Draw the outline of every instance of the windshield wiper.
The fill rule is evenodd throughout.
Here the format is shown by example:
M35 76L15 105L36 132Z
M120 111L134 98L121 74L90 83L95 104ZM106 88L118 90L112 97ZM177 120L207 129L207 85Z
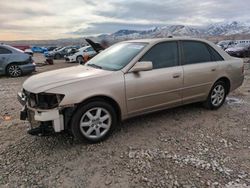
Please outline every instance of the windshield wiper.
M87 66L89 66L100 69L104 69L100 66L95 64L87 64Z

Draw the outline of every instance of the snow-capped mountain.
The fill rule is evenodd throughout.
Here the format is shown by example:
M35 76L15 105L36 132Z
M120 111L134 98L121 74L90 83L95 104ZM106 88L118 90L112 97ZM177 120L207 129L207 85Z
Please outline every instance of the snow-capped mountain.
M120 30L114 33L109 35L105 35L105 38L109 38L121 40L126 39L147 38L157 37L178 36L204 37L205 36L226 36L236 34L250 34L250 25L248 25L244 23L234 21L232 22L227 22L212 24L205 26L199 27L184 25L168 25L160 27L156 27L144 30L130 30L126 29ZM103 34L102 37L103 39Z
M243 23L238 22L234 21L234 22L218 24L212 24L208 26L205 30L205 34L213 36L224 35L242 34L250 34L250 26Z

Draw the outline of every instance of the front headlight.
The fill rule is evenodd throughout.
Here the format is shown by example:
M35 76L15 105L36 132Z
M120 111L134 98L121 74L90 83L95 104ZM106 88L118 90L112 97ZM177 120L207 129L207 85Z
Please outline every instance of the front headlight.
M52 109L58 107L58 106L63 99L64 97L64 95L60 94L41 93L39 94L37 94L37 108L44 109Z
M29 106L33 108L44 109L52 109L58 107L61 101L63 100L64 96L63 94L59 94L45 93L41 93L37 94L31 93L27 91L23 90L23 94L24 94L26 99Z

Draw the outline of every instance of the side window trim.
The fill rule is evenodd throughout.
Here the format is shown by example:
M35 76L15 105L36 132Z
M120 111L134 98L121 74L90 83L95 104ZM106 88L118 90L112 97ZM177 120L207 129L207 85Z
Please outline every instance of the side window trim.
M181 41L179 40L175 41L177 42L178 54L178 66L182 66L182 61L183 59L182 54L182 50Z
M144 54L142 54L138 61L139 63L143 57L154 47L159 44L166 43L172 43L170 42L176 43L177 47L177 64L176 66L166 67L163 68L169 68L174 67L181 66L181 60L180 62L181 58L180 50L181 52L180 45L180 41L178 40L173 40L169 41L165 41L159 42L150 47ZM154 69L152 70L156 70L158 69Z

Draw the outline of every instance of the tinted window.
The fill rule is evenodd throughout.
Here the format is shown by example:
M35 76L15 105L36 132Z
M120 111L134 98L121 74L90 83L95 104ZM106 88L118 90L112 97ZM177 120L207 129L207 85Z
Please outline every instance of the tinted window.
M211 56L212 60L213 61L223 61L224 60L221 56L216 50L209 46L207 46L209 50L212 57Z
M165 43L161 43L154 46L142 57L140 61L151 61L153 64L153 68L156 69L160 68L177 66L178 64L178 51L177 42L163 42Z
M11 52L11 51L5 48L0 47L0 54L10 54Z
M212 60L210 54L209 50L208 49L206 44L200 42L190 41L184 41L182 42L183 48L184 64L192 64L204 62L208 62Z

